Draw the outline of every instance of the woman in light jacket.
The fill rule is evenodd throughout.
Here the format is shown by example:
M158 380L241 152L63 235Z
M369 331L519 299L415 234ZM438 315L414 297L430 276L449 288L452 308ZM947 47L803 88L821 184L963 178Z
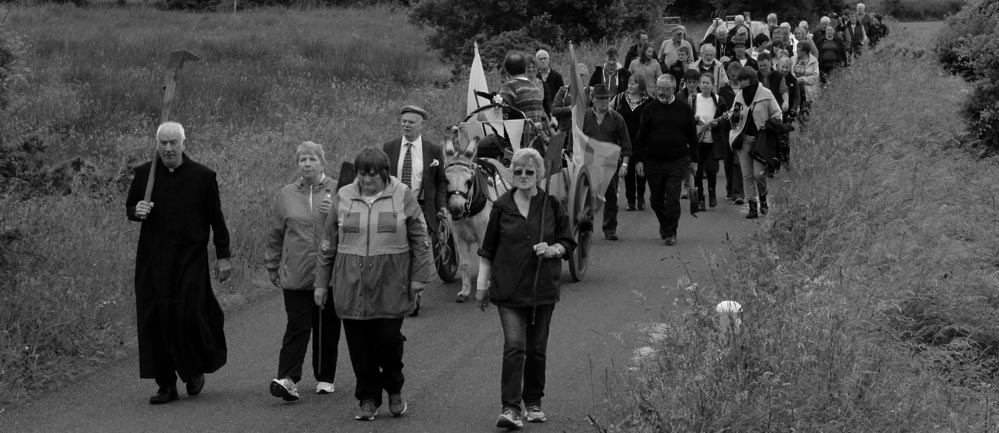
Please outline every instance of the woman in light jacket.
M264 264L273 285L283 291L287 323L280 352L277 378L271 381L269 388L270 394L288 401L299 400L297 384L301 379L304 360L311 334L312 338L312 362L317 394L328 394L334 391L333 382L337 364L341 322L332 309L320 315L320 308L329 306L328 302L318 307L314 302L313 289L316 255L326 214L332 202L331 194L336 191L336 181L324 174L325 153L321 145L307 141L297 146L295 154L300 179L280 189L276 196L265 251Z
M806 101L809 103L815 100L819 94L820 74L817 52L814 44L809 40L799 41L797 53L792 59L792 66L791 70L792 74L797 80L803 91L805 98L802 104L803 107Z
M430 279L433 262L427 228L420 206L410 189L390 175L390 158L380 149L368 146L355 157L357 176L354 182L339 189L327 216L319 251L314 295L317 305L325 305L330 295L336 312L342 319L352 365L356 378L355 397L360 401L360 410L354 418L361 421L374 420L383 401L383 391L388 394L390 415L397 418L406 412L407 404L401 394L404 381L402 356L405 338L401 331L404 318L416 308L416 296Z
M765 165L754 159L750 152L760 132L764 130L769 119L783 120L781 108L773 94L764 86L759 84L757 72L751 68L741 68L735 80L741 89L736 94L730 116L732 127L729 138L738 157L743 179L743 191L749 202L749 212L745 218L757 218L761 213L765 215L768 210ZM736 148L736 138L742 134L742 144Z

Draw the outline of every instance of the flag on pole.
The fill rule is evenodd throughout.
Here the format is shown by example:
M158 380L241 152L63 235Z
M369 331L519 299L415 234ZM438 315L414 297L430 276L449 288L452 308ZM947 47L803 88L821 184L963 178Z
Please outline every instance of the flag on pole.
M571 62L570 67L571 86L574 93L574 104L572 111L573 158L576 165L588 167L595 197L597 201L598 209L602 209L606 190L611 181L617 167L621 149L619 145L599 140L588 136L583 133L583 122L588 104L588 96L584 89L582 80L577 71L574 47L571 43L569 46Z
M476 95L475 92L478 91L484 93L488 93L488 87L484 70L478 49L477 43L474 43L474 54L473 61L471 66L467 94L467 100L466 115L483 106L489 105L492 102L486 98Z

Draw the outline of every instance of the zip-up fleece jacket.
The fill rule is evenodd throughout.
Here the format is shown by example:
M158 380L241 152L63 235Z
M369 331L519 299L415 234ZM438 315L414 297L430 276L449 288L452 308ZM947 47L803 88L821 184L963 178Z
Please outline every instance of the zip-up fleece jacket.
M429 283L433 261L427 227L420 207L412 192L394 177L390 177L390 182L370 206L360 194L357 181L340 189L336 195L327 217L319 250L315 284L316 289L330 287L337 315L343 319L361 320L405 317L415 308L415 294L411 288L411 281Z
M327 194L333 194L336 190L336 180L326 176L319 184L307 184L301 179L297 182L282 187L276 194L270 223L266 236L266 243L264 255L264 265L267 270L279 272L282 287L287 290L313 290L316 256L320 242L320 236L326 215L319 210L320 204Z

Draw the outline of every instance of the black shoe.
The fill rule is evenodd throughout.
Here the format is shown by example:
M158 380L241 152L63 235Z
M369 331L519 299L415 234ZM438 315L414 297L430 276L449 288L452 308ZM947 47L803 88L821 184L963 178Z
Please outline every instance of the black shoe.
M759 211L760 215L766 215L768 212L769 208L766 195L761 195L760 198Z
M616 241L620 239L619 238L616 234L612 233L606 233L605 235L605 239L612 241Z
M703 212L706 211L706 206L704 201L700 201L698 205L699 211Z
M666 236L665 239L664 244L667 246L672 246L676 245L676 236Z
M151 396L148 402L152 405L156 405L163 404L178 400L179 396L176 387L160 387L155 395Z
M632 203L630 203L626 206L625 210L631 212L629 211L634 211L636 210L636 206Z
M646 206L644 201L639 201L637 204L637 209L640 210L645 210Z
M205 379L204 374L199 374L187 380L186 387L186 391L188 396L197 396L201 392L203 388L205 383Z
M712 192L714 191L709 191L709 199L708 203L709 207L713 208L717 206L717 202L716 195Z
M746 216L745 218L748 219L755 219L759 217L759 215L757 209L757 203L753 201L749 201L749 211Z

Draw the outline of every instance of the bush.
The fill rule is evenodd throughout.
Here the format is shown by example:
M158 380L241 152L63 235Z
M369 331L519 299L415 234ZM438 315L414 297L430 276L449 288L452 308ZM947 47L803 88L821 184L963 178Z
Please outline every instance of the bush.
M647 28L658 22L663 2L652 0L612 0L559 1L555 2L536 0L427 0L419 3L411 10L410 19L415 24L432 28L436 32L427 39L432 47L440 50L444 59L460 64L467 64L471 62L473 41L483 46L502 34L503 46L515 41L528 44L517 49L528 50L540 45L563 49L567 42L581 43L612 39L640 28Z
M946 26L937 37L937 54L945 68L975 83L975 89L962 110L971 132L986 149L999 150L999 103L996 98L999 94L999 52L996 48L999 44L999 0L970 0L960 12L946 19Z

